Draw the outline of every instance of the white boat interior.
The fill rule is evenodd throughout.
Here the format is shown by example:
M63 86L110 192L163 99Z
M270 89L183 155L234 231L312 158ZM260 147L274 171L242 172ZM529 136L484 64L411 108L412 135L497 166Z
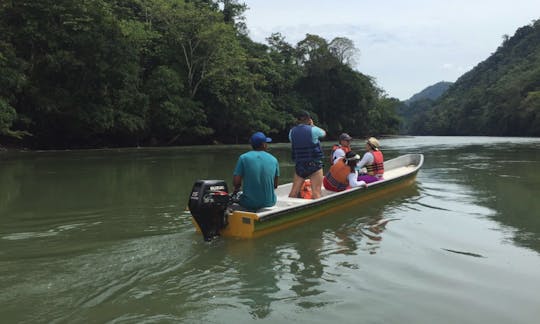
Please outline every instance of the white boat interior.
M266 216L303 205L318 203L321 201L327 200L340 195L346 195L357 190L369 190L370 187L378 186L384 183L417 171L421 166L423 162L423 154L407 154L384 162L385 172L382 180L368 184L364 187L358 187L339 192L330 191L322 188L322 197L316 200L299 198L292 198L288 197L292 184L293 183L280 184L276 190L277 201L275 206L260 209L256 212L260 220Z

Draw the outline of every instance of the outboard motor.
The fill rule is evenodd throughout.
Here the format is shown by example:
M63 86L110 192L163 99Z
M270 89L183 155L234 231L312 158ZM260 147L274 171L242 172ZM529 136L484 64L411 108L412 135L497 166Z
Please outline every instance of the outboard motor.
M227 225L226 215L226 211L231 199L229 195L226 182L222 180L197 180L193 186L190 198L188 204L189 210L196 221L203 235L205 241L211 241L212 238L219 235L219 231Z

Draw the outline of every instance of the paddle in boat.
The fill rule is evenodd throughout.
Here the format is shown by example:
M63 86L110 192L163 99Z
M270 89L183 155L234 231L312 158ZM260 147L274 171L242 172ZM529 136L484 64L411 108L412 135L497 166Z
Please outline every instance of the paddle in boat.
M339 192L335 192L322 189L322 197L318 199L288 198L292 183L280 185L276 189L277 202L275 206L263 208L256 211L249 211L239 210L237 205L233 203L233 198L229 195L227 183L222 180L199 180L194 183L189 200L188 206L192 221L197 231L201 233L206 241L211 241L215 236L246 238L253 238L310 220L353 205L365 200L376 198L414 183L417 174L423 163L424 158L422 154L407 154L384 162L384 179L369 184L364 187L358 187Z

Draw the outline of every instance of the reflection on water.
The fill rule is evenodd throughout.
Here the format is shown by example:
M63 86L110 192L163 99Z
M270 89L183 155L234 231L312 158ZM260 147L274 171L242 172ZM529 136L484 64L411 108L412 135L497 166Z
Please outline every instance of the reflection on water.
M454 210L460 206L457 202L468 200L473 206L466 207L466 212L473 215L489 216L506 226L505 231L510 227L515 243L540 251L540 220L539 216L540 202L537 198L540 192L540 173L538 172L540 164L540 146L538 142L529 143L530 139L524 143L511 143L506 142L489 145L487 149L479 144L455 148L452 152L454 157L435 155L428 163L438 165L436 170L440 177L444 177L446 182L436 184L443 189L440 194L445 195L436 201L448 200ZM448 190L449 182L455 183L456 188Z
M302 225L253 240L217 240L208 244L197 235L183 212L192 183L199 178L218 178L230 181L236 159L248 146L53 152L0 153L0 317L6 322L133 322L240 323L254 321L312 323L342 322L347 323L531 323L537 321L540 284L540 218L538 212L540 205L539 140L514 138L408 137L382 140L386 158L420 151L425 154L425 164L413 186ZM290 181L294 172L288 144L273 144L272 151L281 162L282 182Z
M362 259L365 255L376 254L384 240L384 230L401 220L396 215L400 210L409 208L403 205L418 198L419 193L415 185L409 188L393 193L381 200L374 201L369 205L359 205L342 213L317 220L317 226L306 224L281 232L255 240L246 241L234 240L225 242L227 255L235 260L235 268L241 267L238 272L240 286L237 291L246 300L242 303L249 307L252 318L265 318L272 314L272 304L283 304L305 310L319 309L339 303L342 298L328 293L328 286L339 282L347 273L362 269ZM295 237L302 237L302 240L289 240ZM359 286L354 289L367 289Z

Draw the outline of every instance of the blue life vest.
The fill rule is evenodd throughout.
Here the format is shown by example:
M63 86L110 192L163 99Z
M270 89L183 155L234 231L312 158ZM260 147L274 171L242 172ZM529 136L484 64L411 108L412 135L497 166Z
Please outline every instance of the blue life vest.
M323 156L322 150L320 146L320 141L317 141L317 143L313 143L312 130L312 126L303 124L295 126L291 131L292 153L292 157L293 161L298 162L307 162L311 161L322 160Z

